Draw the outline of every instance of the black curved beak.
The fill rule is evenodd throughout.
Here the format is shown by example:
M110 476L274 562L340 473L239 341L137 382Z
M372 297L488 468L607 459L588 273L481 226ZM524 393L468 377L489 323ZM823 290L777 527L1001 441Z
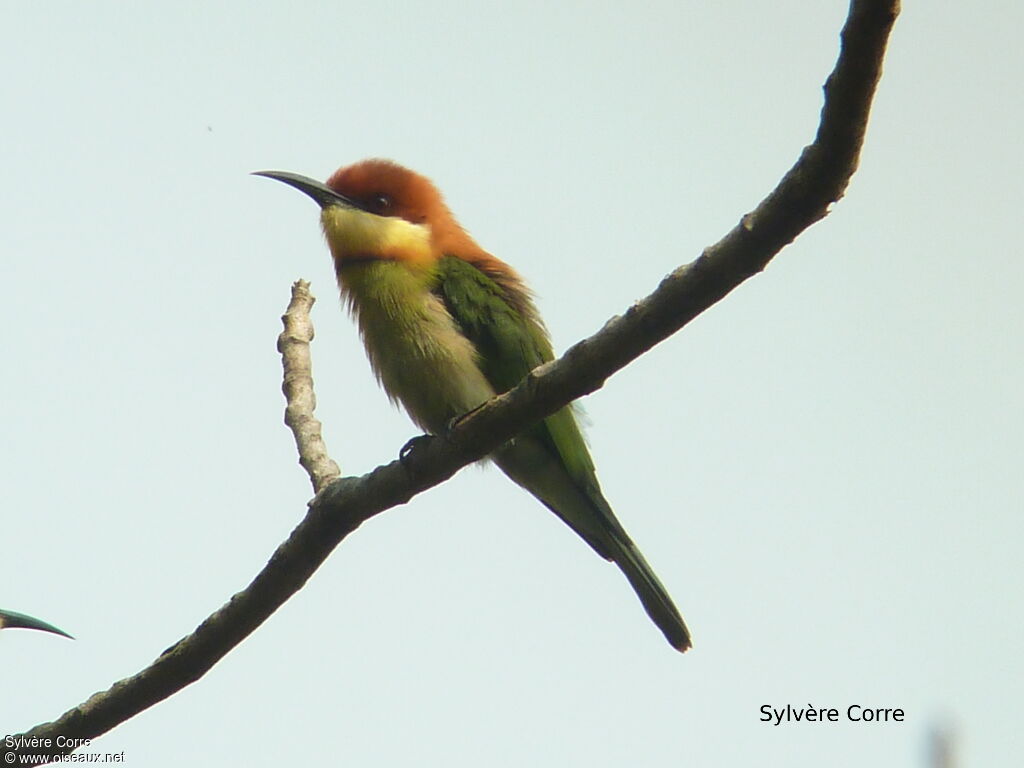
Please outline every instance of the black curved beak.
M6 611L0 610L0 629L9 628L22 628L33 629L53 633L71 639L75 639L71 635L56 627L50 624L27 615L11 611Z
M313 199L322 209L332 206L342 206L352 208L360 208L356 203L333 190L321 182L305 176L283 171L258 171L251 174L280 181L299 190Z

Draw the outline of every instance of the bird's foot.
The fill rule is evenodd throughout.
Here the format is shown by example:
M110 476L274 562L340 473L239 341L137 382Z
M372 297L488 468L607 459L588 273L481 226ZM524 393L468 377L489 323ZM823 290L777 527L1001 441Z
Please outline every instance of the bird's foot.
M414 452L422 449L433 440L436 439L434 435L424 434L412 438L400 449L399 456L399 460L402 465L408 469L410 468L414 460Z
M482 404L464 413L453 417L445 421L438 435L424 434L411 438L399 451L399 462L409 470L415 458L414 453L424 448L431 441L439 438L448 441L457 427L464 419L483 407Z
M466 412L448 419L445 424L441 435L447 439L460 423L478 411L486 405L486 401Z
M467 414L453 417L446 421L443 427L441 435L444 439L448 440L451 436L457 426Z

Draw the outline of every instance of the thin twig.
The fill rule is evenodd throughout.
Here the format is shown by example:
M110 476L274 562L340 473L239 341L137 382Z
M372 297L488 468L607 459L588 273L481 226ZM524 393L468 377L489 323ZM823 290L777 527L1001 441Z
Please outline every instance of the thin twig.
M293 433L299 456L299 462L309 475L315 493L342 475L339 467L328 454L321 430L321 422L313 416L316 407L310 350L310 343L314 337L314 330L310 317L310 311L315 301L309 290L309 282L300 279L292 285L290 304L282 318L284 329L278 338L277 349L281 353L284 372L282 389L286 397L285 422Z

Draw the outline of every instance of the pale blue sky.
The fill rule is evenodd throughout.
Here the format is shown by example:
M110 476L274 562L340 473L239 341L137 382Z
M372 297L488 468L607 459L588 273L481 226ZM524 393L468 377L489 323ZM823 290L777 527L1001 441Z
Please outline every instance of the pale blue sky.
M921 766L929 728L951 723L964 765L1013 766L1021 753L1021 592L1024 268L1017 243L1021 192L1019 3L908 3L895 31L860 168L845 201L748 284L586 399L592 449L607 496L689 619L697 647L683 657L668 648L622 578L535 501L493 469L471 470L359 529L291 602L200 682L100 739L90 751L124 752L128 766L273 765L288 761L359 766ZM0 35L3 185L0 189L4 342L0 606L37 615L77 635L77 642L18 630L0 633L0 733L43 722L145 665L246 583L301 517L310 492L283 424L276 337L292 280L310 278L316 294L314 364L325 437L343 472L358 475L392 459L415 430L376 387L350 320L341 312L312 202L248 172L269 167L322 177L364 156L389 156L434 178L466 228L529 279L560 351L654 288L664 274L719 238L775 184L813 134L846 2L324 3L30 3L7 7ZM761 724L761 705L903 707L904 724Z

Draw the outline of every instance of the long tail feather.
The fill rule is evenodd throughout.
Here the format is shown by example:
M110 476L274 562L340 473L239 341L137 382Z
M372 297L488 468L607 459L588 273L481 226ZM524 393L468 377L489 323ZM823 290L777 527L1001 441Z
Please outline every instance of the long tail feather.
M561 463L553 460L542 444L527 437L519 437L513 444L494 455L495 461L510 478L530 492L540 500L589 544L603 558L615 562L631 584L648 614L674 648L683 653L692 646L687 626L666 590L619 522L601 493L595 477L589 476L584 488L572 478Z
M666 590L635 545L628 538L624 543L614 542L616 550L613 555L613 559L630 583L637 594L647 613L662 632L670 644L680 652L684 652L692 646L690 633L683 619Z

